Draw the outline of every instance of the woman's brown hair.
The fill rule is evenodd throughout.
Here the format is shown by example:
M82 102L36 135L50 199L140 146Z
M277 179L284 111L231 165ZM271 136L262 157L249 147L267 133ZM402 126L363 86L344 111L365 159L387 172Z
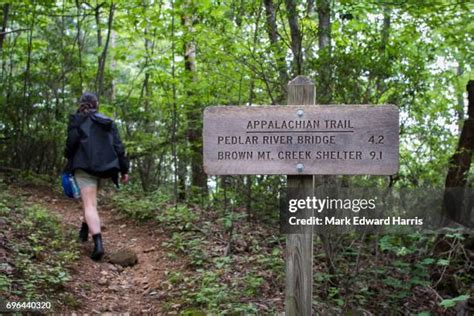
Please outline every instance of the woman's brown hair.
M92 112L97 112L98 108L98 100L97 96L93 93L88 92L84 92L81 96L79 100L79 107L78 112L85 114L94 113Z

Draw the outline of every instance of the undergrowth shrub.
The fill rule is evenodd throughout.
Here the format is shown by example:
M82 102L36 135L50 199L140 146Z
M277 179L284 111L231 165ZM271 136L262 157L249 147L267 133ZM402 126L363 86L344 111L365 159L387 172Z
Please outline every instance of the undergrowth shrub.
M70 278L68 270L70 264L79 257L78 245L72 232L62 228L59 219L43 207L35 204L29 204L12 195L6 190L0 190L0 219L5 222L6 228L3 232L6 243L8 261L1 268L4 273L0 274L0 297L6 298L10 300L49 301L54 297L60 302L62 293L60 292L64 285Z

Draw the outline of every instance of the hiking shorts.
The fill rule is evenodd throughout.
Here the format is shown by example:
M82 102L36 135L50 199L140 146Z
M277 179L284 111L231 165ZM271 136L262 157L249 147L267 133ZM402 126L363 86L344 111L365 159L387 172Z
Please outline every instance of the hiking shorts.
M87 187L98 187L100 178L92 175L80 169L76 169L74 173L74 176L78 185L80 189Z

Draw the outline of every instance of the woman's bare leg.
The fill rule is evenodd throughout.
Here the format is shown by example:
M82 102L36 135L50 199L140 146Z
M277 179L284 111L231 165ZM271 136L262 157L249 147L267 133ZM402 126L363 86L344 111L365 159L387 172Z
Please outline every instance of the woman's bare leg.
M100 220L97 209L97 186L87 186L82 188L81 189L81 196L83 203L84 212L84 216L88 226L91 235L99 234L101 231Z

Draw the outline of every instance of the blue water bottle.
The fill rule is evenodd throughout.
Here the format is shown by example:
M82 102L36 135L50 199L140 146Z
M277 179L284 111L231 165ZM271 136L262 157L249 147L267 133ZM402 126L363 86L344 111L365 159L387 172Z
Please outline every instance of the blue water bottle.
M69 180L70 181L73 195L73 198L78 199L81 197L80 192L79 186L78 185L73 175L71 173Z

